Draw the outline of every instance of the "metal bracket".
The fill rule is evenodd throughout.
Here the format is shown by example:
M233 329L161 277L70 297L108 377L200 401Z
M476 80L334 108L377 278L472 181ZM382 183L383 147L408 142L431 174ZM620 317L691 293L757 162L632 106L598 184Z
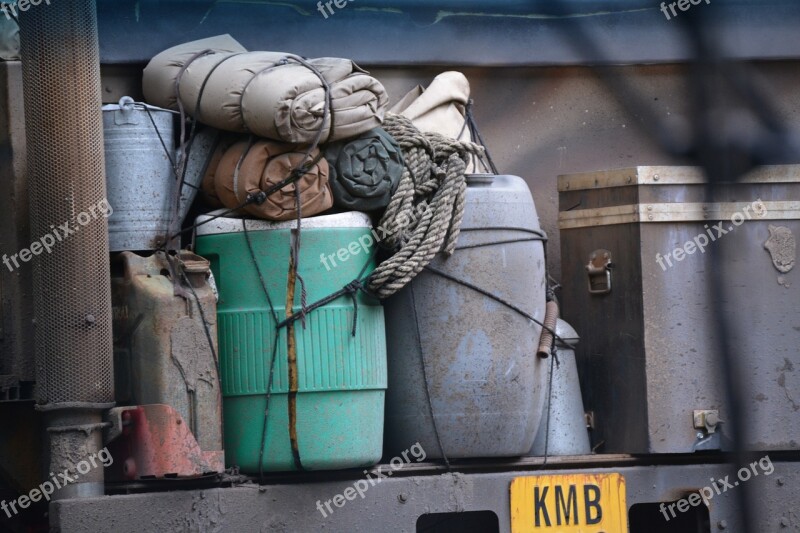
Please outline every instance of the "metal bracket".
M703 429L707 434L711 434L715 433L717 426L723 422L720 418L718 410L693 410L693 427L696 429Z
M123 96L119 101L119 109L114 114L114 120L116 125L136 125L139 123L134 114L135 108L134 99L128 96Z
M145 405L113 408L105 414L107 426L104 441L113 458L113 462L106 472L107 478L116 481L127 481L146 478L182 477L194 477L208 473L224 471L224 452L220 450L202 450L181 415L171 406L160 404Z
M588 289L590 294L598 294L596 295L606 294L611 292L612 283L611 270L613 267L611 252L604 249L598 249L591 253L586 268L588 276Z

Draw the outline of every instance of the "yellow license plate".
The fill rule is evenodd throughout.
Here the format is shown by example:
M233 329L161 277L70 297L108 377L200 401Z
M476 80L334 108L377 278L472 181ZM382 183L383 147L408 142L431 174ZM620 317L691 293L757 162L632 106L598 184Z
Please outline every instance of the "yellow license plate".
M511 515L511 533L538 533L542 532L563 533L627 533L626 491L624 477L619 474L567 474L518 477L512 481L510 489Z

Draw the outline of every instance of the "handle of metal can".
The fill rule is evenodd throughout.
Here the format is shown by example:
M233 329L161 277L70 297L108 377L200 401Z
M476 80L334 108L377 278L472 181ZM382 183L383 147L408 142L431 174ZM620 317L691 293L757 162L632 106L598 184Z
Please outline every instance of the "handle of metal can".
M129 96L123 96L119 101L119 110L115 112L115 121L116 125L139 124L135 117L134 112L136 108L134 99Z

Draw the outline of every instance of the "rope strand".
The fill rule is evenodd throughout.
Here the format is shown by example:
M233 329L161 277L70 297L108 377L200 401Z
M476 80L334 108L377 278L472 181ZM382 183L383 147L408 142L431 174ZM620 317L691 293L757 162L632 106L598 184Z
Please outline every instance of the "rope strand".
M473 143L454 140L436 133L426 134L419 131L408 118L387 112L383 127L395 139L402 150L406 166L397 189L380 222L380 226L388 231L380 244L397 250L395 254L380 264L369 278L368 288L381 299L390 296L410 282L440 251L450 256L455 250L466 203L466 185L465 174L470 154L483 154L483 148Z

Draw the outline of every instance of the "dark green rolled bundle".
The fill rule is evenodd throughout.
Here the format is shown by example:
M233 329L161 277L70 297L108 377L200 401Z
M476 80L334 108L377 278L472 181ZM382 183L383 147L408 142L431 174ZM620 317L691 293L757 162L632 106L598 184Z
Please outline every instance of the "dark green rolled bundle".
M325 149L325 156L330 166L329 179L335 205L343 209L362 211L371 211L386 208L397 187L404 168L402 153L394 139L383 128L375 128L355 138L330 144Z

